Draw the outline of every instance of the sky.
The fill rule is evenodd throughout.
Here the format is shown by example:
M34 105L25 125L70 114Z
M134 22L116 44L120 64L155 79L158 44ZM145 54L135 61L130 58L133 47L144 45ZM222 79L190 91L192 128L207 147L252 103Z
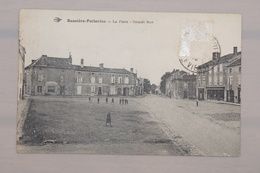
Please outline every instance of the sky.
M195 62L199 65L208 61L212 58L213 45L212 38L217 38L220 46L222 55L232 53L234 45L241 51L241 15L229 14L193 14L173 13L109 12L62 11L33 10L20 10L19 27L19 32L21 44L26 50L26 57L25 66L29 65L32 59L36 59L44 55L55 57L67 58L71 52L73 64L80 64L80 59L84 58L84 65L98 66L100 63L104 63L104 67L111 68L124 68L128 70L131 68L141 77L149 79L154 84L159 85L161 76L165 73L174 69L186 70L187 64L181 64L179 59L188 57L193 64L192 59L199 59L201 62ZM105 23L101 23L89 22L92 20L105 21ZM81 20L81 22L67 22L70 20ZM61 19L58 23L53 20L57 17ZM192 70L187 72L193 73Z

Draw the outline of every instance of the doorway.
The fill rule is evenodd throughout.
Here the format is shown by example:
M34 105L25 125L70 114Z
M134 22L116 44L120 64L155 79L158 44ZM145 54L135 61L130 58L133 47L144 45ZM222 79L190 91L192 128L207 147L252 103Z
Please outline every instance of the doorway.
M102 95L102 87L98 87L98 95Z

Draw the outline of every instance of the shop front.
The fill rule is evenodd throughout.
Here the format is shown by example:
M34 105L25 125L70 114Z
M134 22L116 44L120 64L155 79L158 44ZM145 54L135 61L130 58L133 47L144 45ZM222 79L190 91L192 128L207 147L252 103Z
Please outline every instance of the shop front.
M208 87L207 90L207 99L210 100L224 101L224 96L225 98L224 93L224 87L213 87L215 88L211 87Z

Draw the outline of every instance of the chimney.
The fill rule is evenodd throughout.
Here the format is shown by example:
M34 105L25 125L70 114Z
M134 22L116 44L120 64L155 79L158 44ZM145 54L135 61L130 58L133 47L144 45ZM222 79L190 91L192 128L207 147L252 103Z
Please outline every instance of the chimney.
M81 62L80 64L81 66L82 69L84 65L84 59L82 57Z
M102 62L101 64L100 62L99 67L103 69L104 68L104 64Z
M237 47L233 47L233 53L236 57L237 53Z
M130 69L130 70L133 74L133 70L135 69L131 68Z
M42 58L42 63L45 65L47 65L47 55L42 55L41 60Z
M213 52L212 59L213 60L218 60L220 57L220 53L218 52Z
M69 56L68 60L69 58L69 63L72 63L72 59L71 52L69 52Z

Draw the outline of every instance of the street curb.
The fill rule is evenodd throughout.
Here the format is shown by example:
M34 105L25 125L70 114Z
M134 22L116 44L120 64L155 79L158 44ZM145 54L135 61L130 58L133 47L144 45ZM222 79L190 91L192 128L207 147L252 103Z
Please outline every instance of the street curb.
M206 100L203 101L210 102L220 104L224 104L237 106L241 106L241 104L228 102L220 101Z

